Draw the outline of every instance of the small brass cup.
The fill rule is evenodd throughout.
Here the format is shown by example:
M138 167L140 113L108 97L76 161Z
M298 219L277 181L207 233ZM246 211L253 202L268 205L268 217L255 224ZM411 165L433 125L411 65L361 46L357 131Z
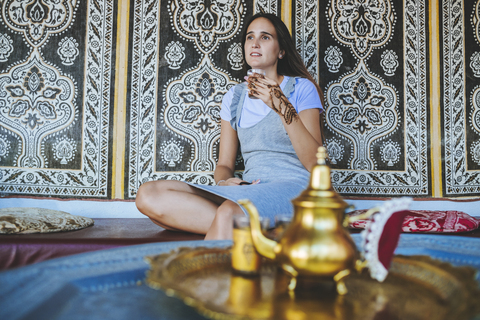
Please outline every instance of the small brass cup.
M275 216L275 223L274 236L274 240L278 241L283 235L283 234L287 228L290 224L292 219L292 215L281 214Z
M259 272L261 264L261 257L257 252L253 243L250 226L249 218L244 215L234 215L233 220L233 240L232 255L231 259L232 263L232 269L237 273L245 275L257 275ZM263 232L265 233L269 225L269 219L260 217L260 222Z

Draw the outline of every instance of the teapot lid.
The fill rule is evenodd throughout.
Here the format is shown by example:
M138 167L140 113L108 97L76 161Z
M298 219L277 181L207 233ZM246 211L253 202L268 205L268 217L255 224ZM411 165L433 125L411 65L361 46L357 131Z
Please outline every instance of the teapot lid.
M296 198L292 200L292 204L302 207L316 207L339 208L345 209L348 205L338 193L333 188L331 183L330 172L331 174L330 167L326 164L327 154L327 148L320 146L317 152L317 164L312 168L309 186Z

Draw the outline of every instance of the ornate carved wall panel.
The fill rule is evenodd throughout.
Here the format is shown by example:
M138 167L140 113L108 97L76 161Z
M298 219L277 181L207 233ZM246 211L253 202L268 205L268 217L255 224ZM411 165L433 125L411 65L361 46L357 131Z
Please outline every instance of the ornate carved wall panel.
M254 2L241 0L223 1L210 0L200 1L174 0L168 1L132 0L130 63L129 70L130 92L127 109L129 127L126 159L125 198L134 198L139 186L146 181L162 179L184 180L204 184L213 183L213 173L218 153L220 126L220 107L223 96L231 87L243 79L241 42L240 37L243 30L243 21L257 11L278 12L279 7L276 1L258 1Z
M351 1L331 0L319 7L319 49L318 53L320 81L324 83L326 103L325 122L326 140L331 162L335 169L332 178L335 188L344 195L386 196L409 195L418 197L431 195L428 144L429 127L427 89L428 63L428 22L427 7L424 1L394 1L390 0L370 1L355 0Z
M333 169L332 179L335 187L342 195L427 197L432 195L430 145L439 143L440 137L430 137L429 88L428 4L425 0L329 1L297 0L285 2L274 0L200 0L120 0L130 5L126 123L117 124L126 128L125 154L118 150L115 157L125 156L124 188L114 192L124 192L124 198L133 199L139 186L148 180L174 179L206 184L213 183L213 172L218 154L220 122L219 113L222 98L229 88L243 79L241 43L242 22L258 10L291 17L291 28L296 46L311 73L324 89L326 102L325 123L326 140ZM117 0L2 0L1 4L0 29L0 194L86 198L111 198L114 96L117 92L114 85L115 71ZM442 177L433 177L442 183L444 197L478 196L480 187L480 0L440 0L440 26L441 44L441 124L433 123L442 133ZM243 168L240 158L237 169Z
M95 0L6 0L1 2L0 51L0 192L10 194L74 197L109 197L111 154L111 118L113 107L112 82L114 78L116 14L116 2L112 0L99 1Z
M297 51L299 52L306 66L316 81L318 82L319 77L318 58L319 60L318 48L319 42L324 41L319 36L318 28L319 18L318 13L319 9L319 5L318 1L300 1L298 0L294 2L292 16L293 14L293 30L292 35L294 39Z
M444 196L450 197L457 196L473 195L477 196L480 192L480 0L441 1L441 32L442 46L443 96L442 102L443 122L443 172Z

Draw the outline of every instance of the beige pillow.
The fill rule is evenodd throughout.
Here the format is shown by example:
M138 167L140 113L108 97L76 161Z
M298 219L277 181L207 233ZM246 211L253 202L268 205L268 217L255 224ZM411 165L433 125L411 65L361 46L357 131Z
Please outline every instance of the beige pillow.
M66 212L48 209L38 208L28 208L18 207L16 208L6 208L0 209L0 234L17 234L40 233L45 233L78 230L93 225L94 223L93 219L81 216L72 215Z

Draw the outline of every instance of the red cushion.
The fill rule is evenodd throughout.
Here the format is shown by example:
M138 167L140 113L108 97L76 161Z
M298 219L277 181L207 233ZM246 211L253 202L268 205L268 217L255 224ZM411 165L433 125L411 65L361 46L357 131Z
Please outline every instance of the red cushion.
M461 211L444 211L422 210L409 210L408 215L405 217L402 228L402 232L419 232L442 233L451 233L472 231L478 228L480 224L479 220ZM367 220L359 220L350 224L349 227L355 229L361 229L365 228ZM348 213L349 216L355 216L366 212L368 210L356 210Z

